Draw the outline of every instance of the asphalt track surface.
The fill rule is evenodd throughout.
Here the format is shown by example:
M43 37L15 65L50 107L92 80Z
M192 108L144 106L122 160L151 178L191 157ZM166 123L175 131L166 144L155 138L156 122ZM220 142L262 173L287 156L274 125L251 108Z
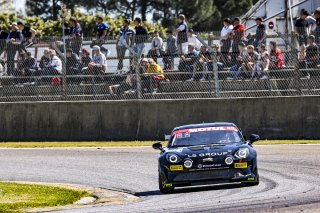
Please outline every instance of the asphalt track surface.
M260 176L260 185L252 187L243 187L239 185L213 186L177 189L175 194L163 195L158 191L157 178L157 160L158 152L147 147L138 148L66 149L0 149L0 181L26 181L79 184L111 189L115 189L128 192L140 197L139 201L132 203L121 205L104 206L64 211L65 212L168 212L320 212L320 145L274 145L272 146L256 146L258 153L258 164Z

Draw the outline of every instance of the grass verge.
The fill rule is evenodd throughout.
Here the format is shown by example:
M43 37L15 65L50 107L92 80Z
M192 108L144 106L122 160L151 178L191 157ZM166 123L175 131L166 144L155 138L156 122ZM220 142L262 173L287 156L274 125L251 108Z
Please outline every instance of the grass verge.
M91 196L88 192L79 191L52 186L39 185L35 184L27 184L7 182L0 182L0 212L24 212L23 209L30 208L50 207L57 206L62 206L74 203L75 202L83 197L87 196Z
M150 146L155 142L153 141L136 141L106 142L98 142L92 141L94 142L0 142L0 148L48 148L81 147L119 147L124 146L122 147L131 146ZM262 140L257 142L256 141L255 145L270 145L291 144L320 144L320 140Z

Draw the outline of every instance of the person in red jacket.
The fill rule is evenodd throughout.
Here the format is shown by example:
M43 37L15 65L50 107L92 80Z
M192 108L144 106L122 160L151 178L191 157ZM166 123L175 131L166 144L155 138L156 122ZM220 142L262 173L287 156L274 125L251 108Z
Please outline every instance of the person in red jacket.
M245 26L240 22L240 18L235 18L233 21L233 29L231 34L232 38L232 59L234 59L239 55L239 51L238 46L244 41L245 33Z
M282 68L283 64L283 59L282 52L277 46L276 42L272 41L270 43L270 54L269 52L270 58L270 65L269 69L273 69L273 70L277 69Z

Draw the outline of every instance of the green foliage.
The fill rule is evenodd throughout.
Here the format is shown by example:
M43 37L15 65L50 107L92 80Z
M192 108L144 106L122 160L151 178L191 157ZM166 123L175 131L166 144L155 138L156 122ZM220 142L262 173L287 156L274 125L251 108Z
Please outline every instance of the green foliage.
M45 38L55 36L61 36L62 32L62 25L61 20L50 20L44 21L41 17L35 16L32 17L28 16L22 19L25 24L34 28L37 32L37 37ZM96 16L89 16L82 13L77 9L73 14L78 20L82 27L83 33L85 37L91 37L96 35ZM120 27L122 26L123 17L119 17L118 19L111 19L108 15L105 19L109 26L110 32L110 36L114 36L118 35ZM3 29L10 30L10 24L16 20L18 20L14 14L0 14L0 21L2 24ZM156 30L163 34L165 33L165 28L158 24L155 25L145 22L145 27L151 32ZM133 27L133 21L132 24Z

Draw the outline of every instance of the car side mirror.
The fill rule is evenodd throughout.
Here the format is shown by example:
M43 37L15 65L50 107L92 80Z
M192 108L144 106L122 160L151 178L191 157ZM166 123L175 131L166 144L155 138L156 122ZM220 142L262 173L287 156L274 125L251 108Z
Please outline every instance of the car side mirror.
M255 134L251 134L249 138L249 140L251 144L259 140L260 138L260 136Z
M157 142L152 145L153 149L157 149L162 150L162 146L161 142Z

